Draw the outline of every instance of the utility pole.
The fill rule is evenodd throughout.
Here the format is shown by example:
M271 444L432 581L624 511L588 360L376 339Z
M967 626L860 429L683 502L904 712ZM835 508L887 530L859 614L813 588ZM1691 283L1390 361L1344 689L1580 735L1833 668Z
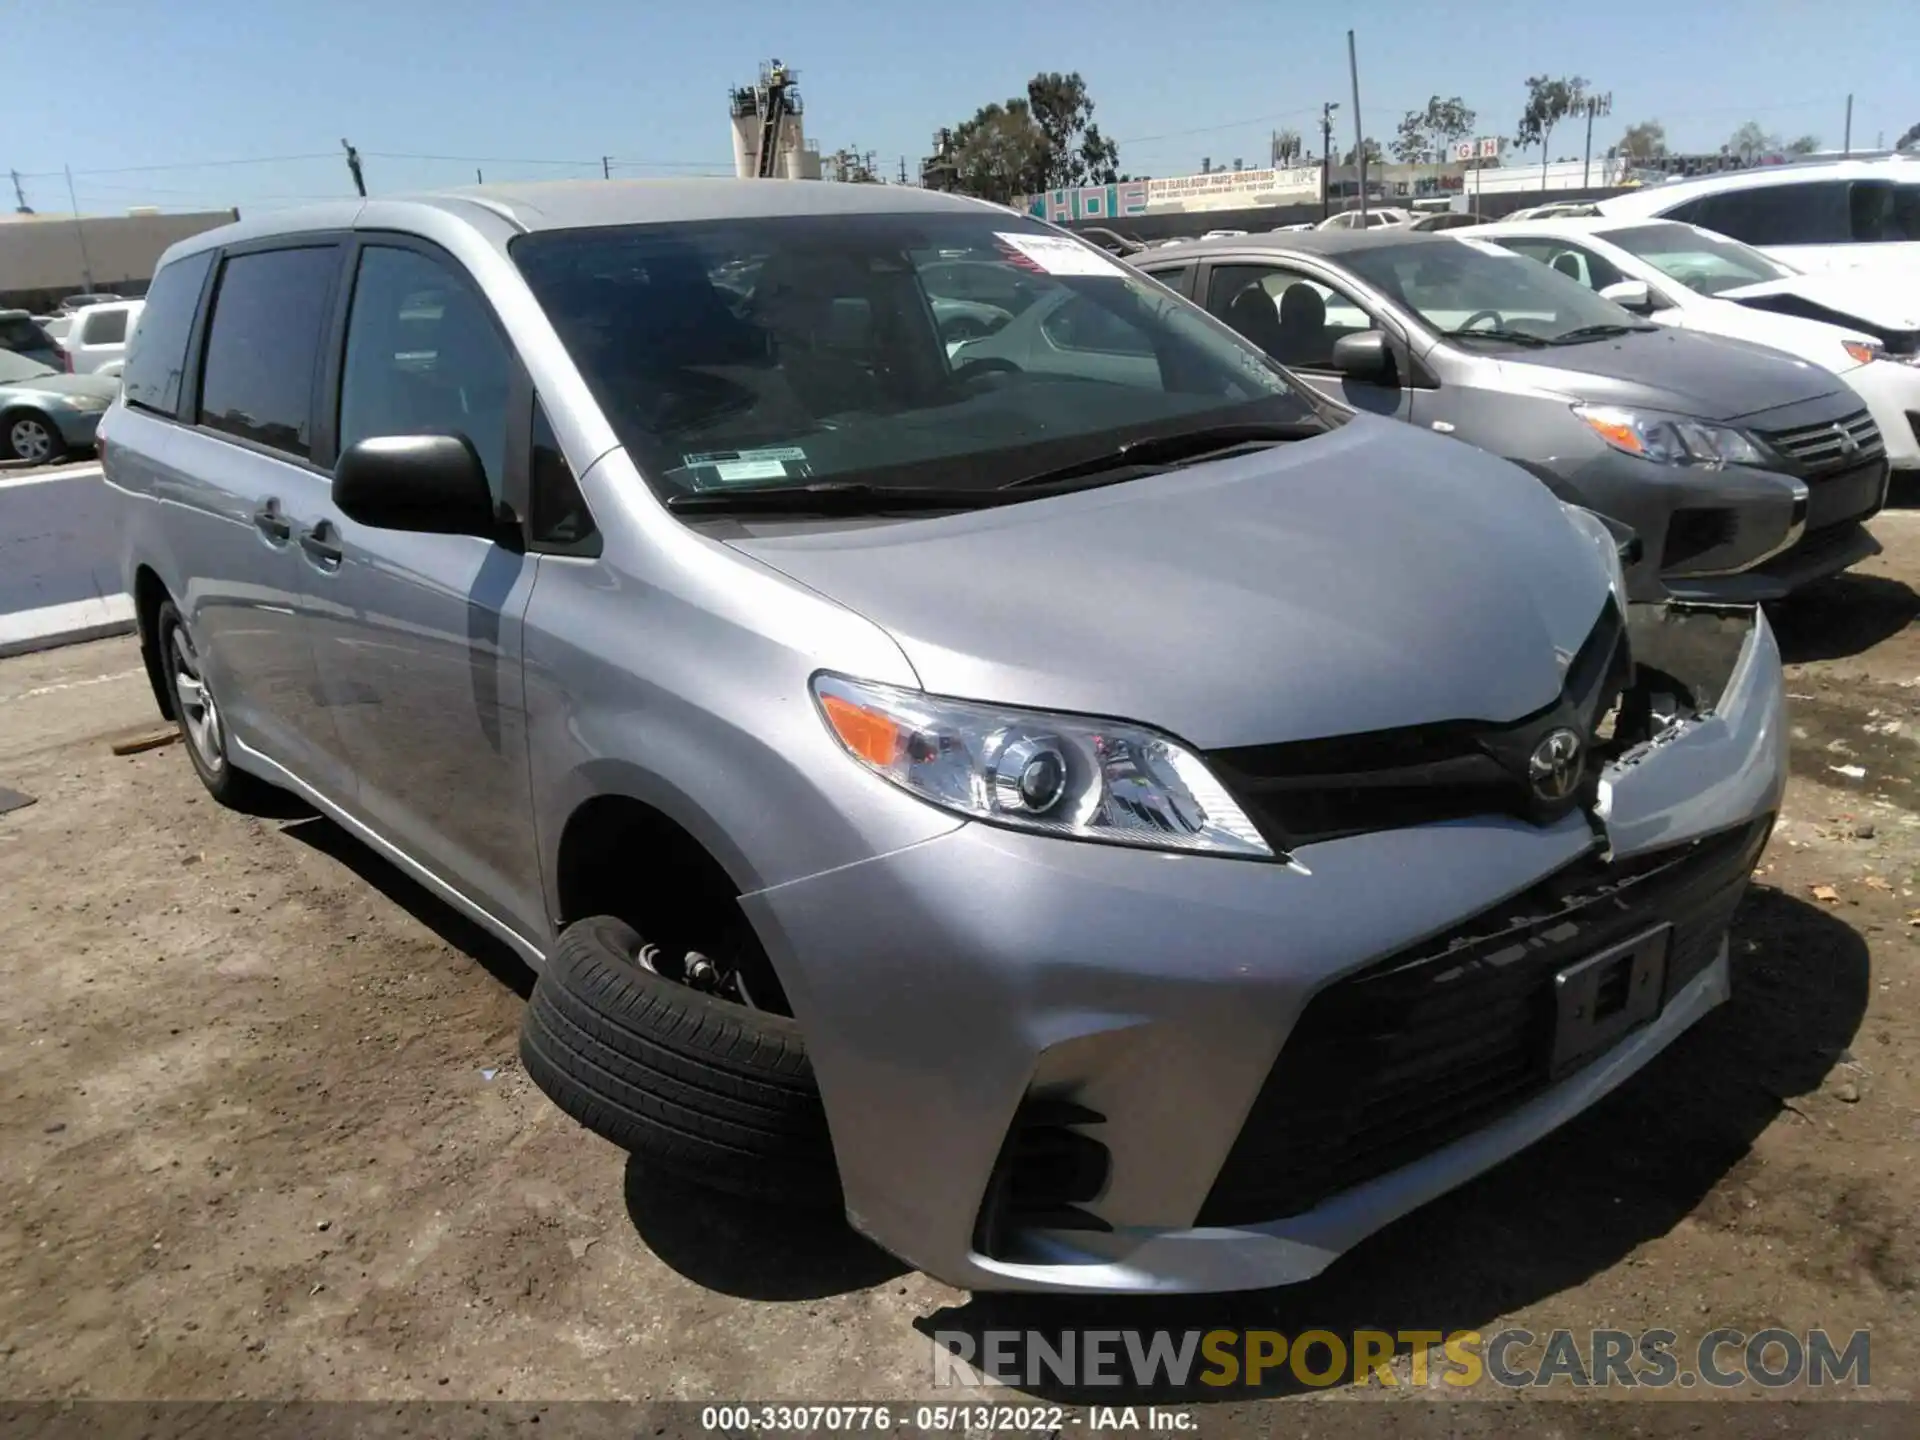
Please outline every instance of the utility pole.
M602 159L603 179L610 179L610 157L603 155Z
M899 160L898 183L903 186L907 184L907 178L906 157L902 155Z
M66 182L72 206L77 239L79 246L82 265L85 291L91 293L94 289L94 282L84 236L84 228L73 184L71 168L69 164L65 169Z
M1853 105L1853 97L1851 93L1847 96L1846 104L1843 146L1843 157L1850 157L1851 149L1851 129Z
M346 161L353 181L360 197L365 198L366 192L361 161L358 151L344 137L341 142L346 155Z
M1361 229L1365 228L1368 205L1367 182L1367 157L1361 116L1354 30L1347 31L1353 99L1360 200Z
M17 214L33 214L32 208L27 204L19 172L15 169L10 172L10 177L16 194L17 208Z
M480 185L484 185L484 177L481 169L476 166L476 183Z
M1592 132L1594 118L1611 114L1611 92L1604 95L1586 97L1580 106L1586 117L1585 148L1583 166L1583 190L1589 188Z
M1330 160L1332 140L1332 112L1338 109L1338 102L1323 102L1321 127L1323 134L1322 186L1323 198L1323 221L1330 213Z

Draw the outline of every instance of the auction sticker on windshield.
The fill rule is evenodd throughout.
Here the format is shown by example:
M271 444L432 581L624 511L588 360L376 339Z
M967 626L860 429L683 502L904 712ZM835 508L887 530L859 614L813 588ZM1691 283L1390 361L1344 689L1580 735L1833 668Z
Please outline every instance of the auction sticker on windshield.
M997 232L994 237L1043 272L1052 275L1086 275L1115 276L1125 274L1120 266L1098 250L1066 237L1053 235Z
M696 489L706 489L721 485L793 478L806 478L812 475L804 451L796 446L687 454L682 456L682 470L695 472L689 478Z

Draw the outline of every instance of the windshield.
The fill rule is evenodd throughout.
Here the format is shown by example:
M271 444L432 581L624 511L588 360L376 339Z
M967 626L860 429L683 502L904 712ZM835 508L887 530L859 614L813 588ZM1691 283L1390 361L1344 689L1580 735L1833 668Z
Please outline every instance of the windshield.
M1232 424L1334 421L1338 413L1305 396L1273 362L1213 318L1098 250L1011 214L938 213L793 216L536 233L514 241L511 253L622 442L662 498L731 487L838 482L987 490L1037 470L1078 463L1135 439Z
M1357 248L1339 255L1340 263L1435 330L1486 348L1502 348L1642 327L1643 321L1570 278L1480 237L1446 234L1410 239L1405 243Z
M1750 246L1681 223L1661 223L1606 231L1603 238L1627 252L1647 261L1664 275L1691 290L1710 296L1728 290L1792 276L1795 272Z
M0 349L0 383L12 383L46 376L58 373L49 367L9 350Z

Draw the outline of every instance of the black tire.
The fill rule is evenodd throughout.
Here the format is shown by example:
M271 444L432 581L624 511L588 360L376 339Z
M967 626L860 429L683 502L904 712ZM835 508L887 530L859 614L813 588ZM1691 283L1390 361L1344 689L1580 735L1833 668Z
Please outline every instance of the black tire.
M0 445L9 458L30 463L54 463L66 458L69 449L57 426L44 413L28 410L10 412L0 424Z
M161 605L154 620L155 653L168 688L173 716L181 732L182 744L198 777L211 796L220 804L252 814L280 799L282 793L267 782L235 767L227 756L226 730L216 704L212 704L211 744L206 741L190 712L193 700L184 691L179 665L184 655L198 677L201 654L175 604L170 599Z
M693 1183L738 1195L809 1208L839 1209L842 1199L824 1109L796 1022L711 996L656 974L635 962L643 939L621 920L601 915L569 926L534 989L520 1028L520 1056L530 1077L560 1109L583 1126L648 1163Z

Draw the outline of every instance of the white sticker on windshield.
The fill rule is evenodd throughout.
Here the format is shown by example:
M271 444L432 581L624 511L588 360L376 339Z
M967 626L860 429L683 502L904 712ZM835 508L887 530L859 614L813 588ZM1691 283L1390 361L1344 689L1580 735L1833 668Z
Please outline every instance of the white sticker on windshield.
M995 238L1022 256L1042 272L1053 275L1083 275L1116 276L1125 273L1119 265L1101 252L1070 237L1046 234L996 232Z
M697 488L707 488L715 482L724 484L793 478L808 478L811 472L803 449L796 447L771 447L755 449L684 454L681 464L685 470L710 472L712 479L703 485L698 473L691 478Z
M786 464L777 460L741 460L715 462L714 468L719 478L726 482L786 478Z
M1495 242L1476 237L1455 234L1450 237L1463 244L1490 255L1503 258L1522 258L1518 253L1501 246Z

